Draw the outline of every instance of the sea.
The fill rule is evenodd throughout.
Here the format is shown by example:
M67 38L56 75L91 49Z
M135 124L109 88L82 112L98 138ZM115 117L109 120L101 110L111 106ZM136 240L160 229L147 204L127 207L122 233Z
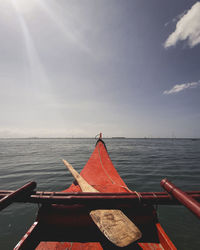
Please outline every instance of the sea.
M141 139L137 139L115 138L111 139L105 138L105 142L111 159L115 167L120 175L131 190L142 191L163 191L160 185L160 181L164 178L167 178L177 186L183 190L200 190L200 139L178 139L174 138L166 139L155 139L151 138ZM96 141L95 139L56 138L50 139L31 138L27 139L0 139L0 190L15 190L30 181L37 181L37 190L44 191L60 191L67 188L73 181L73 178L62 163L62 159L65 159L72 164L77 171L81 170L89 158L94 148ZM164 229L178 249L185 250L200 250L200 220L184 207L179 205L174 206L159 205L157 209L159 220ZM37 213L38 205L34 204L15 203L0 212L0 250L9 250L13 248L33 223Z

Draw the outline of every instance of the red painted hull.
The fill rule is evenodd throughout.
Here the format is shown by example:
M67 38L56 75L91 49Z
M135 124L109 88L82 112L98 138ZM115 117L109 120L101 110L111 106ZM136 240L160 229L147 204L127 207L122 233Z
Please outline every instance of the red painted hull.
M54 205L50 208L46 207L40 208L37 219L41 228L40 234L45 233L44 241L40 242L36 249L73 249L71 250L80 249L116 249L101 233L88 216L88 211L86 208L82 208L78 206L68 207L60 205ZM100 192L109 193L117 192L118 193L131 192L126 185L117 172L112 163L107 152L105 145L102 140L99 140L89 160L81 172L81 176L91 185ZM123 212L137 225L144 236L139 241L128 246L124 249L176 249L175 247L162 228L157 219L156 212L152 206L144 207L141 205L128 209L124 208ZM62 192L81 192L79 186L74 182L69 188ZM52 241L49 242L48 236ZM50 237L54 237L53 241ZM67 243L64 239L67 239Z

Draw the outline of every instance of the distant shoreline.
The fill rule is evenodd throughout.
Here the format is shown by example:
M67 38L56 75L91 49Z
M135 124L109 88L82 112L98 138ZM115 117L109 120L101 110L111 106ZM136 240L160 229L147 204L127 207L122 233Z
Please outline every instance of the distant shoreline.
M170 140L183 140L181 139L188 140L200 140L200 138L184 137L173 138L167 137L134 137L104 137L103 140L109 139L113 140L117 139L121 140L128 139L133 139L150 140L161 140L165 139ZM6 137L2 137L0 140L9 140L16 139L31 140L48 139L46 140L57 139L62 139L60 140L67 139L96 139L93 137Z

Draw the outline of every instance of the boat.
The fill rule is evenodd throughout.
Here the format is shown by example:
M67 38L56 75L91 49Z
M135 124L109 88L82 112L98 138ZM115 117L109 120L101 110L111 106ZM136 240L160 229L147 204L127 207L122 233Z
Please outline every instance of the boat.
M61 192L49 192L33 191L36 187L36 182L31 182L27 184L15 191L11 190L0 190L0 211L13 202L26 202L42 204L39 208L36 220L30 228L15 247L14 250L29 249L35 249L39 250L46 249L54 249L87 250L92 249L96 250L109 249L161 249L172 250L177 249L159 222L154 205L167 204L183 204L188 208L200 219L200 191L189 191L183 192L174 185L164 178L161 182L161 186L168 192L139 192L130 190L120 176L114 166L110 158L105 144L100 133L100 136L94 150L85 166L79 175L69 163L70 167L77 175L72 173L75 179L71 186ZM109 211L114 214L118 209L126 220L127 223L131 223L141 233L140 237L121 247L109 238L106 231L99 226L91 215L95 211ZM80 182L80 178L91 188L85 193ZM122 228L116 233L121 234ZM128 231L128 227L124 229ZM111 234L113 229L111 226Z
M116 249L120 248L111 243L102 233L90 218L87 207L82 207L78 204L72 205L72 206L54 204L52 205L44 205L39 209L36 221L17 245L14 249L35 249L39 250L44 249L98 249ZM96 144L94 151L80 174L89 184L101 193L132 193L120 176L113 165L103 140L99 138ZM151 205L145 206L139 204L134 207L128 208L124 207L123 212L138 227L142 233L142 237L137 241L123 248L125 249L177 249L174 245L163 229L158 220L155 208ZM70 187L63 191L63 193L82 193L81 189L76 180Z

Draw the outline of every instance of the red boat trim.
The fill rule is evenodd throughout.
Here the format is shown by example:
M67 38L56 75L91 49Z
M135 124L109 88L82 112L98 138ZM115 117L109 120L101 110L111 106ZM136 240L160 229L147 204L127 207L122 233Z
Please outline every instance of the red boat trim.
M19 242L14 248L14 250L18 250L28 248L24 245L27 245L27 240L31 238L31 233L32 235L38 225L38 222L37 221L33 223L33 224L27 232L22 238Z
M161 226L160 223L157 223L156 226L158 230L159 236L160 241L162 245L165 250L175 250L177 249L167 235Z

